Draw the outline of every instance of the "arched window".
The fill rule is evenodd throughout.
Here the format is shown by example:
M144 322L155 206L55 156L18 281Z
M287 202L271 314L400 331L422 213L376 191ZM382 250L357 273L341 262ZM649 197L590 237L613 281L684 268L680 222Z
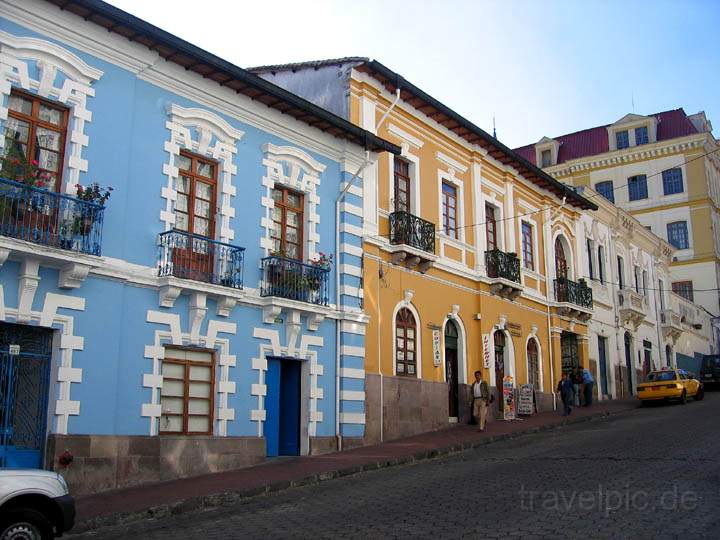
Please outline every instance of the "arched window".
M506 340L504 332L498 329L494 334L495 369L496 385L498 396L503 396L503 380L506 374L505 371L505 352ZM498 407L501 412L504 410L503 399L498 399Z
M406 308L402 308L397 314L395 323L396 325L396 375L416 376L416 371L417 331L415 318L410 310Z
M555 241L556 274L556 278L568 278L568 273L567 260L563 244L560 237L558 236Z
M540 391L539 364L539 357L536 339L529 339L527 346L528 374L528 383L532 385L535 390Z

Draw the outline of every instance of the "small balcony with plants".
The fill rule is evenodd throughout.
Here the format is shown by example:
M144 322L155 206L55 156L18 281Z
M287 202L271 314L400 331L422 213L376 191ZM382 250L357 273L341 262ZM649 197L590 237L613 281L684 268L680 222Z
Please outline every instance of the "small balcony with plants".
M561 314L576 318L582 321L586 321L590 319L592 315L593 305L593 293L591 289L583 278L576 282L565 277L561 277L554 280L555 299L558 304L558 310Z
M491 282L490 288L493 293L506 298L514 299L519 296L523 289L521 282L520 267L520 261L515 253L507 253L497 249L485 251L485 264L487 275Z
M330 270L334 256L321 253L318 259L306 263L285 257L282 253L273 253L261 260L262 278L260 291L261 297L277 297L322 306L329 306L329 280Z
M423 273L430 269L437 258L435 254L435 247L436 229L435 224L405 211L397 211L390 214L389 219L389 226L390 232L389 236L392 254L392 260L394 264L402 263Z
M0 235L41 245L96 256L101 256L104 207L112 191L111 187L102 187L96 183L84 186L78 184L76 197L55 192L55 178L49 173L39 168L37 161L29 161L11 144L11 150L1 159L0 178Z
M172 277L208 283L234 289L243 289L244 254L245 248L236 246L184 231L175 229L158 234L158 277Z

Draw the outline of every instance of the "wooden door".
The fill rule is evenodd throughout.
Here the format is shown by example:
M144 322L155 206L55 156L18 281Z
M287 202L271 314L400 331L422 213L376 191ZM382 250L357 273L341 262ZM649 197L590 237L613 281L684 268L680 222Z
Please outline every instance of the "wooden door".
M505 354L505 335L500 331L496 331L494 335L495 357L495 372L498 401L499 410L502 414L504 411L503 386L503 381L505 374L504 364Z
M403 159L395 158L394 161L394 203L396 212L410 212L411 206L411 184L409 174L409 163Z

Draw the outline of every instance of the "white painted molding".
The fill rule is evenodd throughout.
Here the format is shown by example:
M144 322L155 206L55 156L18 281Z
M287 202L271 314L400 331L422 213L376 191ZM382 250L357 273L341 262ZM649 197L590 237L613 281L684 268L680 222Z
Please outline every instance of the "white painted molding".
M69 289L79 288L82 283L86 278L90 270L90 266L78 263L69 263L60 269L58 280L58 287Z
M457 171L464 174L469 168L458 161L444 153L440 151L436 151L436 158L443 163L448 167Z

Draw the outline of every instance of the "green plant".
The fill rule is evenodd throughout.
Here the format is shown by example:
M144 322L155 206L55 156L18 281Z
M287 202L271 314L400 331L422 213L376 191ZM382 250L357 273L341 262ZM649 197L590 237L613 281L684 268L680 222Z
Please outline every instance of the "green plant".
M80 184L76 184L77 191L76 196L80 200L90 202L103 206L110 196L113 189L111 186L104 188L98 182L94 182L85 187Z
M39 164L37 160L30 160L25 154L20 142L11 137L5 137L5 154L0 160L2 164L0 167L0 177L20 183L30 187L44 188L53 179L51 174L39 168Z

